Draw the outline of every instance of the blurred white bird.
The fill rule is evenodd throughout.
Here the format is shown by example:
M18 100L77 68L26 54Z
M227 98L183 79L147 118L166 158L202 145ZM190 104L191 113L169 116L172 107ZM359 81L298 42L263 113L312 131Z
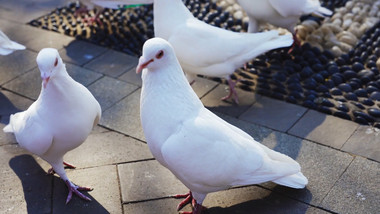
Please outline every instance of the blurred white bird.
M313 14L320 17L331 16L333 12L328 9L321 6L319 0L252 0L236 0L246 12L249 19L248 32L253 33L258 31L261 24L268 23L280 27L284 28L291 32L293 35L295 43L299 44L299 41L297 40L296 33L294 29L301 16L304 15Z
M85 140L93 128L98 122L101 116L101 107L89 90L71 78L67 72L64 64L57 50L52 48L45 48L40 51L37 57L37 63L41 73L42 83L41 93L38 98L26 111L20 112L10 116L10 123L2 131L14 133L17 141L20 146L42 158L52 165L53 169L65 182L69 190L69 192L66 203L70 201L73 193L86 200L91 200L78 190L92 190L89 188L76 186L68 178L65 172L64 167L63 157L65 153L81 145Z
M0 30L0 55L7 55L11 53L16 50L24 50L25 48L26 47L22 45L11 40Z
M106 0L80 0L83 6L81 7L75 12L77 15L82 13L86 13L90 10L96 9L96 12L94 16L87 18L84 19L84 21L90 24L97 23L101 25L103 24L99 18L100 14L104 11L104 8L118 9L124 7L123 1L121 0L115 0L110 1ZM130 0L129 2L137 1L140 2L148 2L148 4L153 3L153 0ZM132 7L141 6L141 4L134 4L126 7L127 8Z
M277 31L272 31L253 34L233 32L210 25L195 18L181 0L154 0L154 26L155 36L167 40L173 47L180 63L186 74L187 79L191 83L194 81L197 74L213 77L227 78L230 90L229 95L223 98L225 100L233 96L236 103L238 103L238 98L234 88L236 83L231 80L230 76L237 68L242 67L245 63L259 55L273 49L290 46L293 42L290 35L279 36ZM118 2L124 2L124 4L147 3L153 0L119 0ZM113 2L113 0L104 0L101 2Z
M199 214L202 209L202 203L208 193L227 189L233 186L248 185L270 181L293 188L304 188L308 181L306 177L301 173L299 164L288 156L272 150L254 140L250 135L223 120L204 107L200 100L187 82L172 46L166 41L160 38L155 38L147 41L143 47L143 54L140 59L136 72L142 71L142 77L143 81L140 104L140 114L143 130L150 150L156 159L169 170L191 190L186 199L178 205L178 211L193 198L194 214Z

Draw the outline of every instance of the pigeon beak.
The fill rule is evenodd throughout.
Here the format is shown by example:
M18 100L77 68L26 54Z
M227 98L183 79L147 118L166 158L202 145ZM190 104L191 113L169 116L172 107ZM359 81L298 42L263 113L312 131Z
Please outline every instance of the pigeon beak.
M136 71L137 75L139 73L145 68L152 62L155 60L153 59L151 59L147 61L141 56L139 60L139 63L137 67L136 66Z
M43 88L47 88L46 87L50 79L50 76L45 73L42 73L41 75Z
M43 86L45 89L47 85L50 78L51 77L49 77L41 79L43 80Z

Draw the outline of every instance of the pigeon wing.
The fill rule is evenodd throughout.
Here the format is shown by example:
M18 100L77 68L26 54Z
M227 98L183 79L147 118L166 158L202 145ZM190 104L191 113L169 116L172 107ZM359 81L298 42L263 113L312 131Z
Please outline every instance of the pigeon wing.
M175 49L177 56L179 56L180 61L195 67L207 67L211 65L226 62L243 54L253 47L250 47L243 35L215 27L195 19L190 19L185 24L178 26L168 40ZM221 46L225 51L221 52Z
M32 110L34 106L33 104L27 111L16 113L15 115L11 115L9 127L10 125L20 146L33 153L40 156L44 154L50 147L52 145L53 139L52 133L48 131L47 127L43 126L43 122L35 113L34 115Z

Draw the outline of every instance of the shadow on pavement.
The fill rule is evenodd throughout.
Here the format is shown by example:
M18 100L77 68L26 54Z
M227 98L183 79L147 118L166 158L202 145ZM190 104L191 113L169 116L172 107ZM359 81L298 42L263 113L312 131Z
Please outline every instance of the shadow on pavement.
M65 202L68 192L65 184L59 177L48 175L41 167L31 155L21 155L13 157L9 162L9 165L19 178L22 184L28 213L109 213L104 207L91 196L91 192L84 192L85 195L89 197L93 201L88 202L81 199L74 195L71 201L65 206Z

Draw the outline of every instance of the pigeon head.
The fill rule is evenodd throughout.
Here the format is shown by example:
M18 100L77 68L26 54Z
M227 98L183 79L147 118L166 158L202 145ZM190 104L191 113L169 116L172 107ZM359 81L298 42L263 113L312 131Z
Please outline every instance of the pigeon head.
M136 69L136 73L140 73L143 69L147 68L149 71L153 71L160 68L165 66L168 65L172 58L175 58L175 54L173 49L171 45L165 40L160 38L154 38L147 40L144 44L143 49L143 53L139 60L139 63Z
M50 79L57 71L61 66L62 62L62 60L57 50L53 48L43 48L39 53L36 60L41 74L41 77L43 82L43 86L45 89Z

